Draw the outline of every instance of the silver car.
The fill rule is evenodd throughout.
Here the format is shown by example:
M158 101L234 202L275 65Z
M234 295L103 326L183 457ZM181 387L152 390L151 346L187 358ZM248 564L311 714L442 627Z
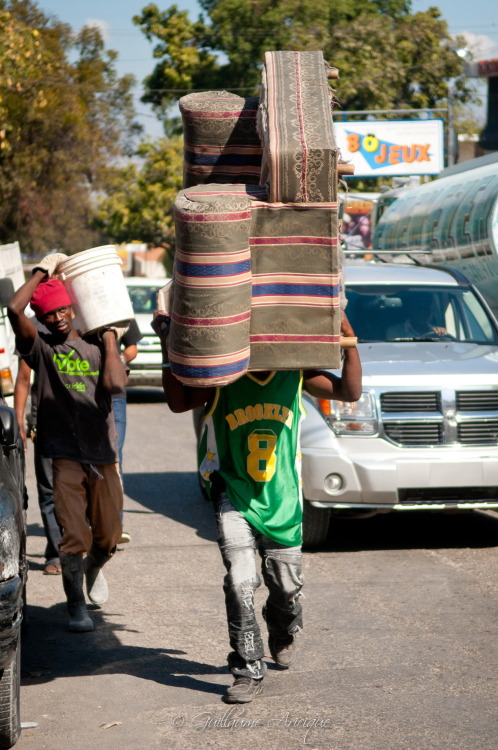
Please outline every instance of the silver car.
M303 424L301 442L303 463L304 543L309 548L324 543L333 514L364 515L394 511L498 508L498 330L496 321L481 296L460 273L446 269L411 265L361 262L345 267L347 314L358 337L358 346L363 368L363 397L355 404L315 399L305 396L306 417Z
M151 327L153 313L157 306L156 301L157 293L170 279L163 278L127 277L125 280L138 326L143 337L137 344L138 352L137 357L129 363L130 371L128 381L128 386L162 386L162 357L160 340Z

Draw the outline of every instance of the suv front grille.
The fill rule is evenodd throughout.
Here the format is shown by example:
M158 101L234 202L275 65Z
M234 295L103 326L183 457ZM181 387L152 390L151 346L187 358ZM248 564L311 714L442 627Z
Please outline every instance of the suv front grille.
M383 393L381 396L381 410L386 413L401 412L436 412L440 411L440 392L411 392Z
M430 446L442 443L442 424L429 422L411 423L406 422L404 423L386 423L384 426L385 433L392 441L401 445L412 446Z
M449 505L453 504L485 502L494 503L498 501L498 487L471 487L439 488L435 488L404 488L398 490L398 500L401 504L414 505L419 505L444 504Z
M498 419L486 421L482 420L480 421L474 420L470 421L466 421L458 425L458 441L465 445L496 445L498 442Z
M161 352L161 342L158 336L152 333L150 334L145 334L138 343L137 346L139 352L149 353L154 352Z
M387 439L400 446L427 447L442 445L488 446L498 444L498 390L489 389L466 391L457 391L448 388L441 391L427 390L406 391L398 390L379 393L379 401L384 433Z
M456 393L456 403L458 411L498 411L498 391L462 391Z

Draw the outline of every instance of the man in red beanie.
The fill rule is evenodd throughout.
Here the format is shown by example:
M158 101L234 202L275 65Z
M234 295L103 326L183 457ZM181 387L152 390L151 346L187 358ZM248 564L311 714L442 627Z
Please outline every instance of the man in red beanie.
M84 577L89 598L95 604L100 605L108 599L107 585L101 569L114 553L121 534L122 487L117 462L116 438L110 394L122 392L126 386L126 371L120 359L116 343L121 331L114 328L105 329L97 335L82 335L74 328L71 300L63 284L52 277L58 267L66 258L65 254L55 253L45 257L33 271L33 275L14 295L8 307L9 318L16 334L18 352L38 376L38 427L37 438L41 455L52 459L56 516L64 531L59 547L63 583L69 612L69 630L75 633L94 630L94 624L87 611L83 589ZM39 333L24 311L28 303L49 333Z

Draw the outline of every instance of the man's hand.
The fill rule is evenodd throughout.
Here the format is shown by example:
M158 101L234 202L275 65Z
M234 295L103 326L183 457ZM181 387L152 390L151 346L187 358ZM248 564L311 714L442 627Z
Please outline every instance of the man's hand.
M438 336L447 336L448 332L446 328L438 326L432 327L432 331Z
M153 314L153 319L151 322L151 326L154 331L160 338L164 338L168 336L171 320L170 316L164 311L156 310Z
M342 311L341 318L341 335L345 337L354 337L355 334L351 325L344 311Z
M51 253L44 257L33 269L33 273L37 270L42 270L46 272L49 278L53 276L56 271L58 266L68 259L67 255L63 253Z
M25 428L23 424L19 423L19 429L22 441L23 441L24 451L27 451L28 447L27 438L27 434Z
M114 335L117 342L125 335L129 328L129 323L119 323L114 325L104 327L104 328L99 331L99 338L103 339L104 334L111 331Z

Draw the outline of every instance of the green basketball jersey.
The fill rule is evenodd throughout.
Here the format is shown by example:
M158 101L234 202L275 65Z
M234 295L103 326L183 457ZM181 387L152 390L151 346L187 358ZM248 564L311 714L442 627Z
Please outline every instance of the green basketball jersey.
M302 375L301 371L280 371L271 373L263 380L258 379L257 374L249 373L233 383L217 389L213 403L206 411L199 448L199 471L209 494L211 490L210 476L216 471L223 479L227 495L232 503L256 529L275 541L288 546L296 546L302 543L301 525L302 512L299 440L300 424L304 412L301 401Z

